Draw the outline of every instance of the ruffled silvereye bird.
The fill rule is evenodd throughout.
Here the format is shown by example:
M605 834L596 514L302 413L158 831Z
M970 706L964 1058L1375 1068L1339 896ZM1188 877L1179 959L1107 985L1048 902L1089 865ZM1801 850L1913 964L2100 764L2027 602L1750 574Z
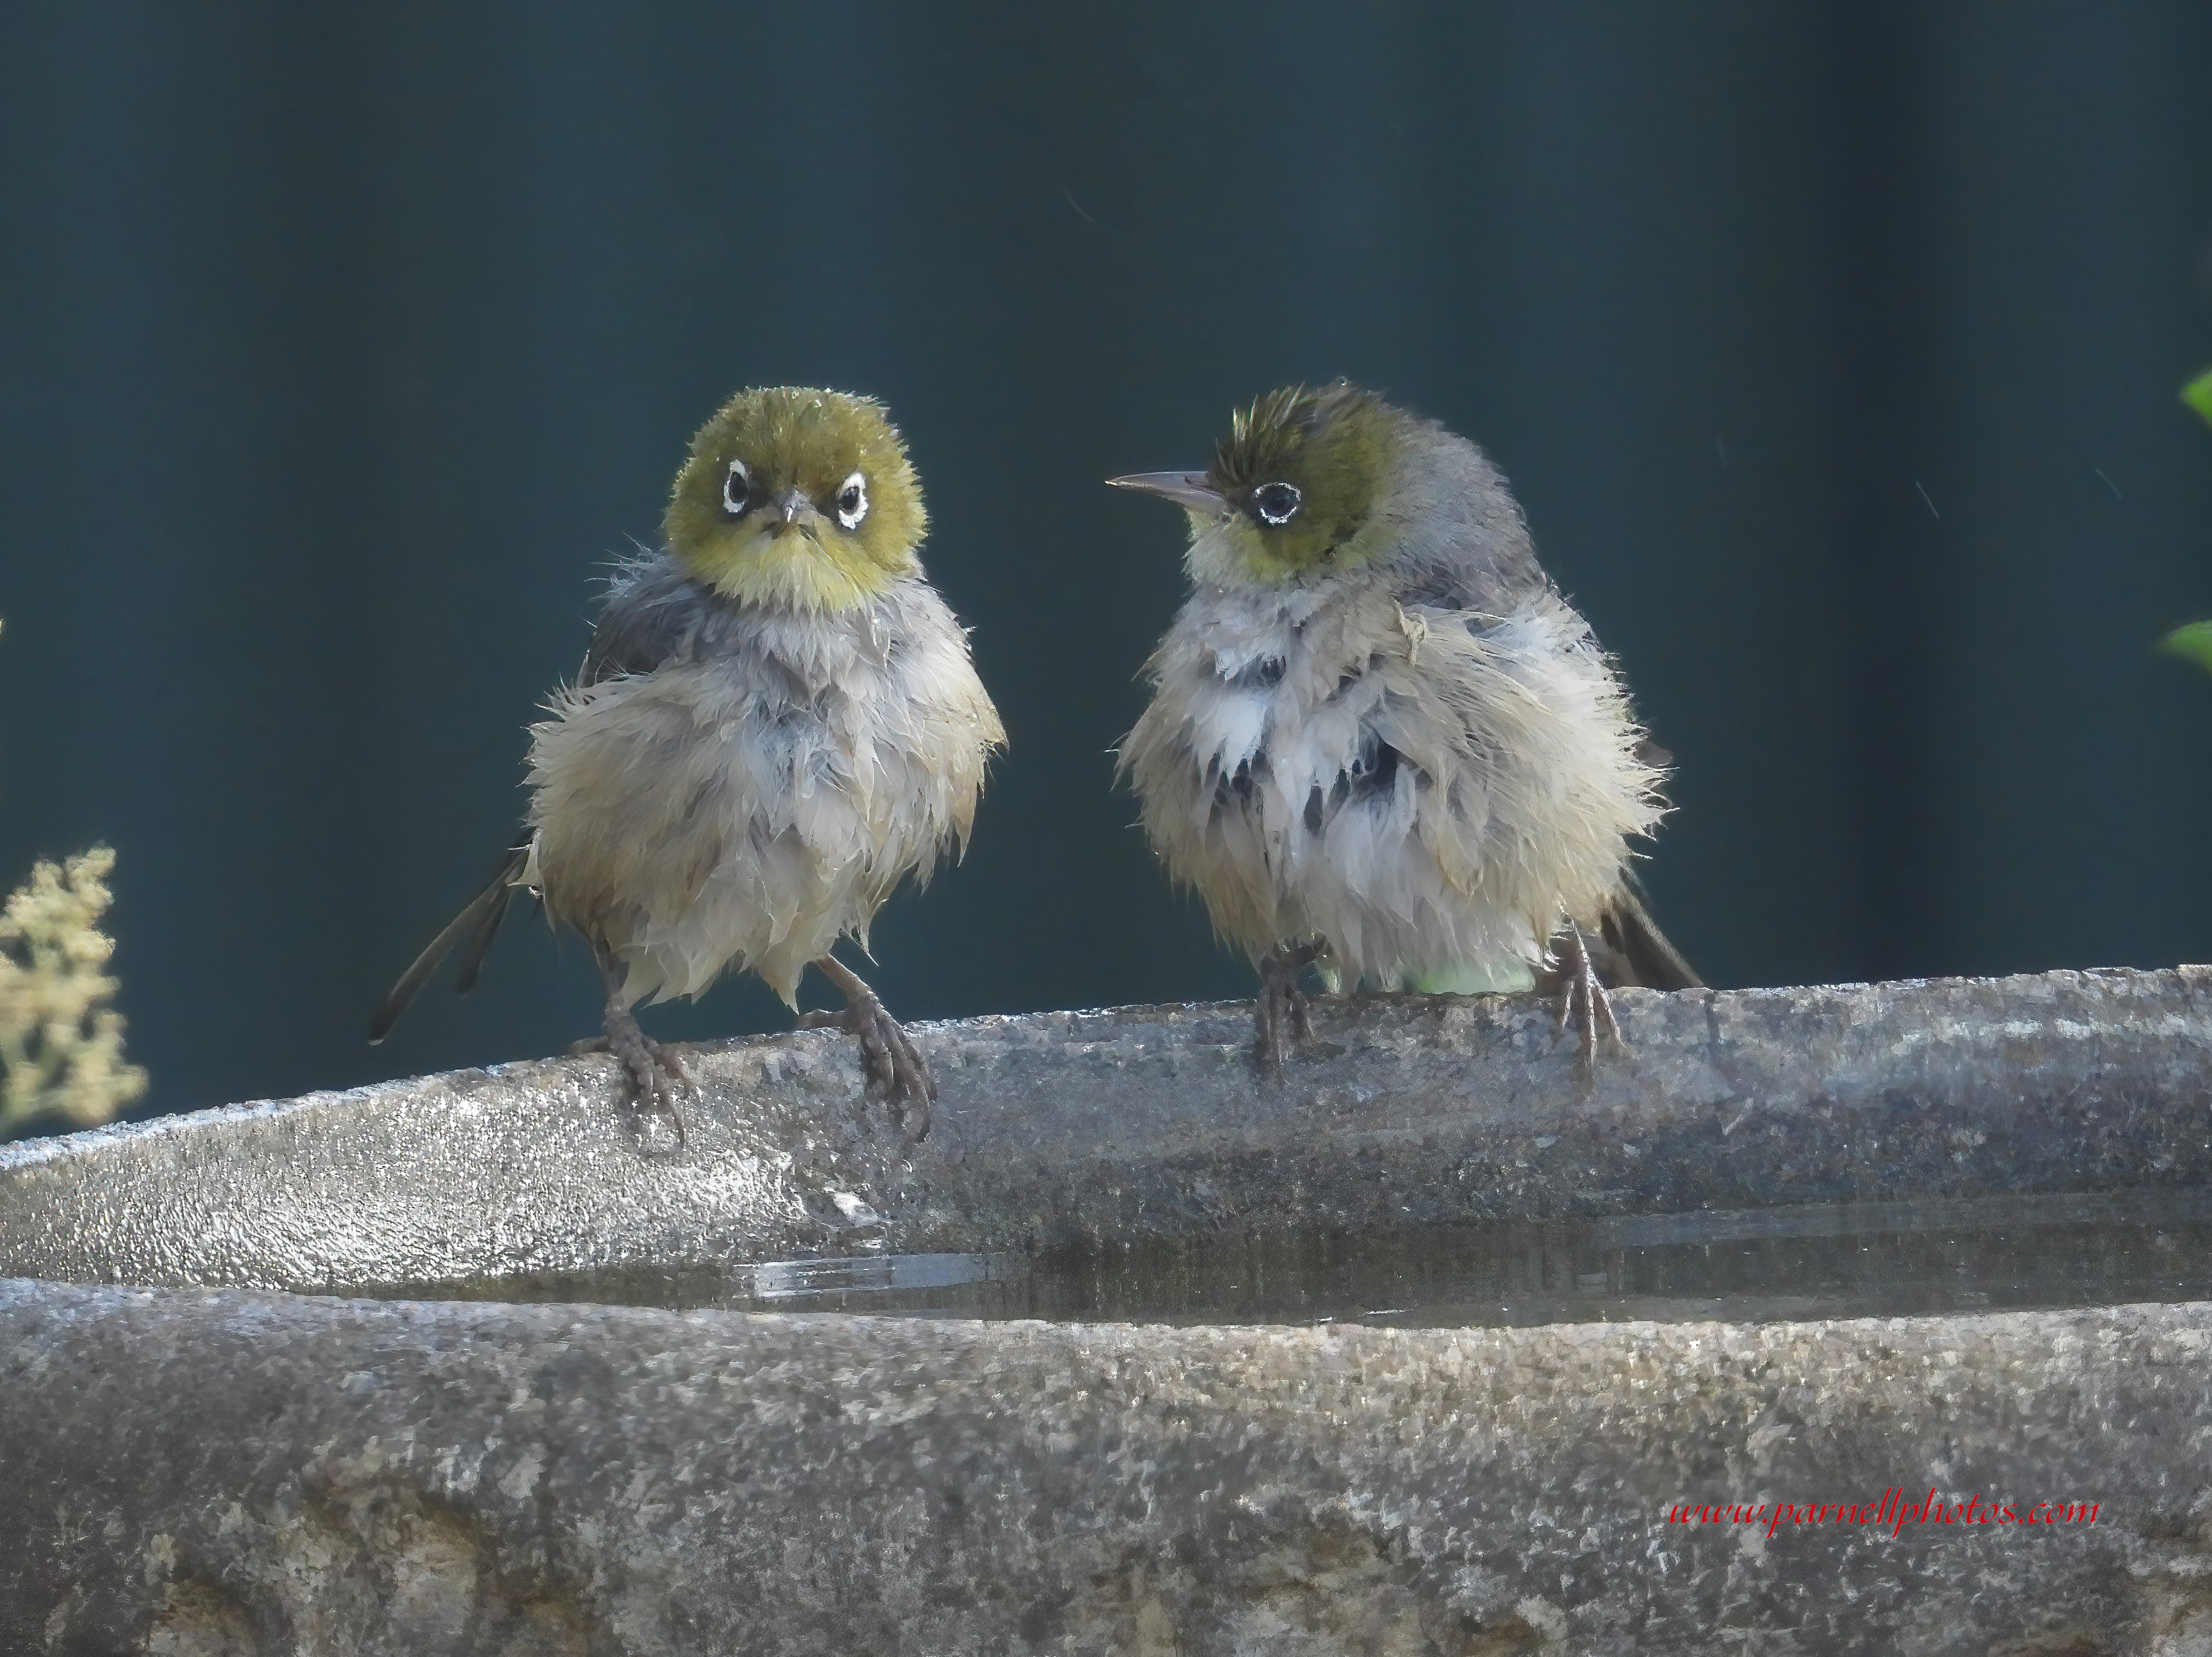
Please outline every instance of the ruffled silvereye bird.
M1475 445L1355 387L1273 393L1236 416L1207 472L1146 473L1110 479L1186 509L1193 592L1148 665L1156 695L1121 746L1118 769L1138 792L1148 838L1176 880L1199 890L1219 936L1248 952L1261 974L1257 1045L1263 1065L1279 1067L1285 1030L1307 1034L1300 975L1312 963L1332 984L1462 993L1528 989L1552 972L1588 1059L1602 1029L1619 1038L1598 969L1601 950L1615 980L1674 988L1698 980L1646 917L1629 887L1630 842L1656 826L1662 779L1611 662L1538 564L1528 527L1503 477Z
M459 988L470 988L515 888L534 888L554 921L572 926L588 941L606 990L604 1045L623 1061L641 1104L653 1101L683 1133L674 1089L684 1078L673 1057L643 1033L631 1009L642 998L700 995L726 967L753 972L793 1008L804 968L814 965L847 999L842 1021L863 1044L874 1095L925 1134L935 1086L924 1060L867 985L830 952L842 935L866 945L871 918L905 874L926 878L941 855L967 841L988 754L1005 742L1000 717L972 667L966 634L926 579L915 553L927 525L920 485L900 436L878 402L839 392L775 387L741 392L697 432L665 515L665 549L626 565L611 584L576 684L558 691L532 733L526 841L404 975L375 1014L370 1039L380 1039L448 949L465 943Z

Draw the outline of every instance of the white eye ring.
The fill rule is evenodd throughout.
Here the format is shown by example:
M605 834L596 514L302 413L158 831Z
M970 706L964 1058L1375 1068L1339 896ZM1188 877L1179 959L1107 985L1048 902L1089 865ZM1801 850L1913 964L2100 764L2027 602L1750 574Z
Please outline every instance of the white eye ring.
M723 490L723 504L726 511L734 516L744 515L750 491L750 474L741 460L733 460L729 464Z
M865 479L861 472L854 471L841 485L836 502L836 515L840 524L848 531L857 528L866 515L869 507Z
M1302 503L1302 494L1296 487L1286 483L1277 482L1261 485L1252 496L1255 509L1262 521L1272 526L1281 526L1295 515ZM1270 502L1281 508L1279 511L1270 509ZM1285 495L1288 498L1285 505L1283 499Z

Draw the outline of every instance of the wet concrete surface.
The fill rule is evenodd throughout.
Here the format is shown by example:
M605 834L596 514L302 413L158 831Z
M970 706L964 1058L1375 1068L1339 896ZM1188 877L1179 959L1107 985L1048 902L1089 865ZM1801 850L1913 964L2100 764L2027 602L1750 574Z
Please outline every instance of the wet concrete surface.
M2212 1160L2212 970L1619 996L1627 1047L1587 1082L1534 1001L1406 998L1320 1005L1316 1045L1270 1086L1248 1063L1249 1007L1135 1008L925 1026L916 1033L945 1085L935 1134L913 1147L863 1106L848 1043L823 1032L685 1051L696 1087L687 1146L630 1113L605 1059L521 1063L0 1148L0 1650L66 1653L1181 1653L1790 1652L2185 1653L2212 1646L2212 1305L2197 1298ZM1043 1283L1069 1258L1122 1263L1123 1289L988 1306L895 1298ZM1889 1520L1936 1491L1937 1508L2096 1509L2094 1521ZM1382 1261L1430 1307L1361 1307ZM1717 1502L1765 1508L1759 1520L1675 1523L1670 1512ZM1357 1327L1376 1312L1413 1322L1540 1327Z
M675 1654L1632 1654L1734 1649L1798 1653L2180 1652L2212 1610L2212 1307L1818 1323L1566 1325L1525 1330L1196 1328L797 1317L597 1307L399 1304L16 1283L0 1290L0 1426L12 1495L0 1508L0 1649L28 1653ZM1887 1492L1924 1504L1929 1491L1990 1521L1886 1513ZM1669 1522L1680 1507L1765 1504L1750 1522Z
M980 1253L1178 1237L1255 1226L1303 1230L1728 1210L1820 1203L2194 1187L2212 1182L2212 968L1742 991L1619 992L1626 1045L1589 1081L1534 997L1396 997L1317 1004L1317 1044L1272 1086L1252 1072L1249 1004L982 1019L916 1029L943 1087L933 1133L913 1146L863 1105L853 1043L825 1031L681 1051L696 1084L688 1147L629 1110L611 1059L530 1061L0 1148L0 1274L76 1281L325 1289L856 1252Z

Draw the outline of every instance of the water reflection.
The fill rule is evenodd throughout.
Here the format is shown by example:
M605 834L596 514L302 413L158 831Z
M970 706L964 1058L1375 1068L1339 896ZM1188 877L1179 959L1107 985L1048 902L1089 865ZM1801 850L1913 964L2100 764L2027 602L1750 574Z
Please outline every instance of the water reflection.
M880 1255L525 1277L386 1292L489 1299L996 1319L1221 1324L1353 1322L1414 1326L1510 1325L1637 1319L1765 1320L2212 1299L2212 1191L1856 1204L1562 1221L1423 1227L1358 1234L1272 1231L1024 1253Z

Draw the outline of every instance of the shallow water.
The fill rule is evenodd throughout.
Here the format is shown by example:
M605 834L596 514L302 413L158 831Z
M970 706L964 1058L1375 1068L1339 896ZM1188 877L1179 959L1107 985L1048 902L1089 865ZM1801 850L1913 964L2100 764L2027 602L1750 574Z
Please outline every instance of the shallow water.
M1757 1321L2212 1299L2212 1191L1848 1204L1583 1221L1422 1227L1359 1234L1267 1232L1036 1253L878 1255L523 1277L370 1292L430 1297L968 1318L1218 1324L1342 1322L1409 1326L1514 1325L1638 1319Z

